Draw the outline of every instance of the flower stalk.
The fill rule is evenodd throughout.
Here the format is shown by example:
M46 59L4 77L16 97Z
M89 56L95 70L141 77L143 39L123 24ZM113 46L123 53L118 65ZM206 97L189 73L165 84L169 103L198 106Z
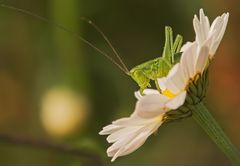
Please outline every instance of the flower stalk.
M192 115L195 121L199 124L212 140L222 151L231 161L233 165L239 166L240 164L240 154L238 150L232 143L221 128L217 122L209 112L205 106L202 102L200 102L191 108L192 112Z

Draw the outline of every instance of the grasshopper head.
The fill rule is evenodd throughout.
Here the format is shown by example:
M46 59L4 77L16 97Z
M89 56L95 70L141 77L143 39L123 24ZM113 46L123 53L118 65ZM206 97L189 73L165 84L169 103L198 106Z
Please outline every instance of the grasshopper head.
M150 87L150 83L149 85L150 80L141 69L135 68L134 68L130 70L129 74L132 78L138 85L140 87L140 91L143 95L143 90L147 88L148 87Z

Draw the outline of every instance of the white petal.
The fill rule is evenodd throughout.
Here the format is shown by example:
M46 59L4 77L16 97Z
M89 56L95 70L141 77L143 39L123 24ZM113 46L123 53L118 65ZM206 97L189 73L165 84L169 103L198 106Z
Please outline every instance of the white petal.
M226 29L228 21L229 15L229 13L228 13L224 15L223 19L223 23L220 31L216 39L215 38L215 42L212 44L210 52L211 57L210 57L211 59L214 55L222 39Z
M186 78L192 78L195 74L195 63L197 56L197 45L194 41L194 43L192 43L192 45L185 50L182 55L180 62L181 67Z
M154 89L144 89L143 93L146 95L159 94L159 91Z
M119 129L123 128L121 126L117 126L117 125L110 124L110 125L104 127L99 133L101 135L107 135L119 130Z
M157 79L157 80L161 90L163 91L166 90L166 77L164 77Z
M187 94L186 91L181 92L178 96L177 96L169 101L169 102L166 103L166 105L169 109L173 109L173 110L178 108L183 105L185 101L186 95Z
M209 20L207 16L205 16L203 9L200 9L200 18L201 28L204 30L202 30L204 34L204 39L206 39L208 35L210 29L210 25Z
M200 9L199 16L200 14L200 19L199 21L196 15L195 15L193 20L193 24L196 36L196 40L199 45L202 45L204 42L208 37L209 32L210 28L210 25L208 17L204 15L203 9Z
M123 156L123 154L122 154L124 150L123 148L120 148L114 155L112 159L111 158L111 162L114 162L119 156ZM109 157L110 157L110 156L109 155Z
M145 95L158 94L159 94L159 91L154 89L144 89L143 94ZM136 98L139 100L143 97L140 92L141 91L138 91L134 93Z
M171 92L175 94L179 93L179 91L182 91L186 86L188 79L183 72L182 67L179 63L175 65L170 71L167 77L166 85L167 89L171 91Z
M203 72L208 61L209 53L209 48L205 46L204 46L200 48L198 52L199 52L198 55L198 57L196 61L196 73L200 73L198 72L202 73Z
M141 93L139 92L141 91L136 91L134 94L137 99L140 100L142 97Z
M202 30L201 27L200 22L195 14L193 21L193 24L196 36L196 40L200 45L202 43L204 39L204 35Z
M135 126L135 128L132 128L131 132L128 133L130 134L126 134L123 136L119 136L121 137L107 149L108 156L110 157L114 156L117 151L119 151L120 148L124 147L130 142L139 134L143 131L144 127L147 127L148 124L144 124L146 125L139 126ZM132 126L126 126L124 129L128 130L129 127L131 128Z
M134 132L132 131L136 131L140 129L140 127L138 126L128 126L126 127L121 129L117 131L116 131L108 136L107 139L108 142L111 143L115 142L124 137L126 137L131 134Z
M173 76L177 76L176 73L177 73L177 69L178 65L175 65L169 72L169 73L166 80L166 85L167 89L171 91L171 92L175 94L179 92L181 89L179 87L178 82L174 80L175 81L168 79Z
M148 123L152 122L151 121L151 119L145 119L138 116L136 112L134 112L130 117L126 118L122 118L112 122L115 125L122 126L122 127L141 125Z
M152 118L159 115L159 114L163 113L167 111L164 106L164 104L168 101L168 97L165 96L160 94L154 94L150 95L147 95L143 97L137 102L135 110L140 117L145 118Z
M135 151L136 150L145 143L146 139L153 133L150 131L144 131L146 132L142 132L136 137L127 145L124 148L124 150L123 155L127 155Z
M107 150L108 157L112 157L118 152L120 148L125 146L127 144L133 139L135 138L138 133L134 131L132 131L132 135L128 135L128 136L121 139L116 142L110 146Z
M214 32L212 31L217 31L217 33L218 35L221 30L222 25L223 23L223 19L219 16L217 17L216 17L211 26L209 34L210 33Z
M181 47L181 51L179 52L183 52L190 47L193 43L194 42L187 42Z
M111 160L111 162L114 162L118 157L123 156L122 154L123 148L121 151L121 147L117 148L115 148L115 149L110 151L109 148L113 147L112 146L107 149L107 153L108 157L113 157Z

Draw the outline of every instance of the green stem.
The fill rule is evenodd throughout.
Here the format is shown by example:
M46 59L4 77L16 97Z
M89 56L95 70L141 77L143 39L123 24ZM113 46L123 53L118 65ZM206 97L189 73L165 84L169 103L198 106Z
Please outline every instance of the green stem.
M231 142L219 125L204 105L203 103L199 103L192 108L193 116L193 117L198 123L205 131L210 137L214 142L224 153L231 161L233 165L240 166L240 154L238 150Z

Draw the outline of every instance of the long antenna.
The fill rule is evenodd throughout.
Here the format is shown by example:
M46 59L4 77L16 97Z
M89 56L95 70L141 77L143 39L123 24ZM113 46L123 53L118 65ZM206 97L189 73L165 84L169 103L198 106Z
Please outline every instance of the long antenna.
M110 61L114 64L121 70L125 73L127 74L128 72L127 68L124 67L119 64L112 58L106 53L97 47L95 46L90 42L75 32L70 30L63 26L54 22L52 22L46 18L38 15L26 10L12 6L1 3L0 6L4 8L19 12L33 17L38 19L49 24L50 25L52 25L66 32L71 34L75 37L79 39L83 42L91 47L104 56ZM120 60L121 64L123 63Z
M93 26L94 29L101 34L101 35L107 43L114 53L121 64L126 71L129 71L127 67L120 56L117 52L115 48L113 46L108 38L98 26L89 19L85 17L81 17L80 19L86 22L92 26Z

